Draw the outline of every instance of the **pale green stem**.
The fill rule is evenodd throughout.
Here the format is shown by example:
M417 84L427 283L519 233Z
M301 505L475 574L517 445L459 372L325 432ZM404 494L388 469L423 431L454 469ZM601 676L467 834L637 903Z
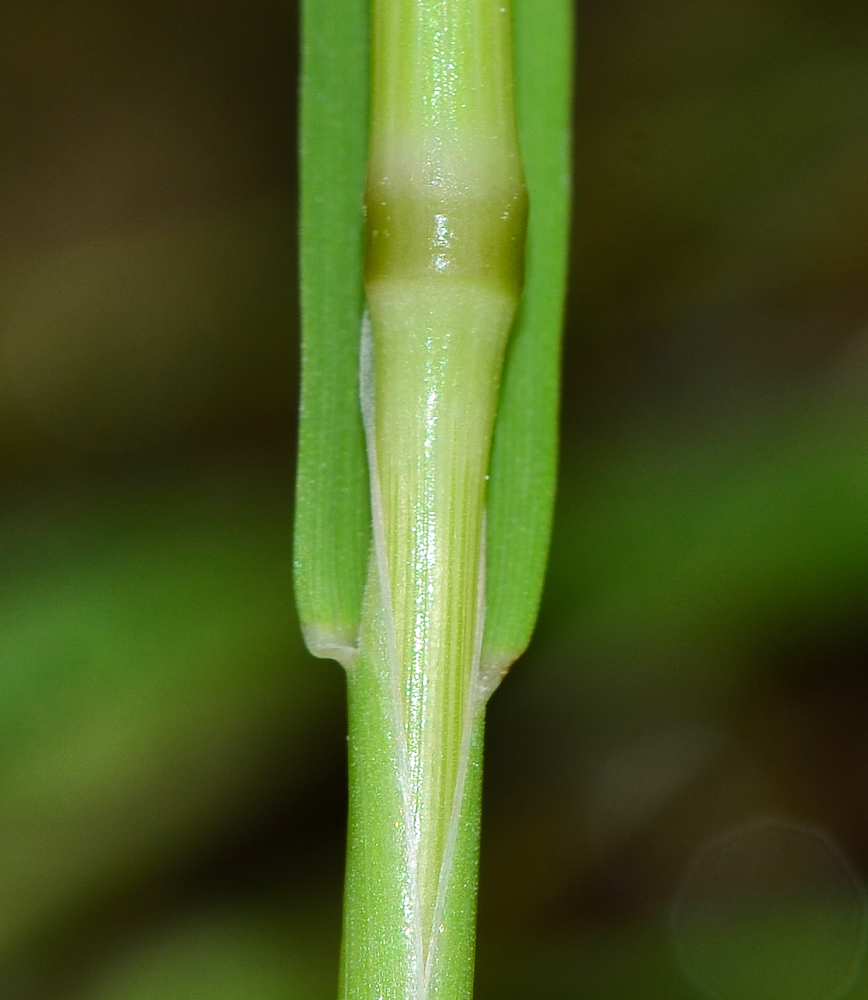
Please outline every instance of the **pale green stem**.
M526 217L526 199L514 123L509 2L485 0L374 0L372 27L372 115L366 200L365 288L370 318L363 333L362 391L372 488L373 550L365 596L358 656L349 668L350 730L350 819L341 992L347 1000L467 1000L472 989L483 713L493 683L480 664L485 609L485 486L504 350L520 293Z

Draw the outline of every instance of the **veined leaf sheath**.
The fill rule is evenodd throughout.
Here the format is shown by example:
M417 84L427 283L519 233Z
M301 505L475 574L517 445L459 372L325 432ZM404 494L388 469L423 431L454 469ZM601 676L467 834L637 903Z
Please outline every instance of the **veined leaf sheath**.
M373 0L371 125L365 207L365 292L369 315L363 335L362 394L371 481L373 550L363 608L359 655L350 673L351 814L342 982L345 998L397 1000L470 997L472 984L481 723L487 685L480 671L485 608L485 517L486 483L504 352L521 290L525 248L526 196L515 128L510 7L499 0Z

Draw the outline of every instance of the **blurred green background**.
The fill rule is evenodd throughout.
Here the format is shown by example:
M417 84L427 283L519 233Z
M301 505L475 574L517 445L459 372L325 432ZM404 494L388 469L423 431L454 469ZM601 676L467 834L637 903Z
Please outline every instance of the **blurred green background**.
M847 0L590 0L580 3L573 264L565 350L562 478L548 586L535 643L490 703L479 920L478 998L829 1000L844 988L868 998L858 959L864 945L868 823L868 5ZM0 994L13 1000L317 1000L334 996L339 935L345 787L341 669L303 653L292 608L290 535L297 366L294 130L298 12L292 2L8 0L0 7Z

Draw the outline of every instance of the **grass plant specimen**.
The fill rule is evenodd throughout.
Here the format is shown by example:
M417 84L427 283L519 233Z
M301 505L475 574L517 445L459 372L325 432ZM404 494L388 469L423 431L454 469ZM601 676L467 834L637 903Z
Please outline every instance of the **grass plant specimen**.
M549 535L555 478L558 347L564 289L569 182L570 4L564 0L373 0L344 0L326 5L312 0L303 7L301 240L303 364L295 552L297 599L307 643L315 654L337 658L347 668L350 715L350 810L341 988L345 1000L467 998L472 991L483 720L486 700L529 639L538 604Z

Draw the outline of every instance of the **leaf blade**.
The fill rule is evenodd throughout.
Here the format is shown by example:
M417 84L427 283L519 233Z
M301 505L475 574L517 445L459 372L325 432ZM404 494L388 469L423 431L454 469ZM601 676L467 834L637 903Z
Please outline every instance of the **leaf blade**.
M531 637L539 605L549 546L556 483L561 329L566 287L570 203L572 52L573 24L571 0L513 0L517 119L530 206L524 293L506 358L492 452L487 509L487 614L483 659L490 669L503 670L525 649Z
M294 547L295 590L302 629L311 652L343 660L350 656L357 636L370 539L370 509L367 466L358 395L358 349L363 302L363 226L362 203L367 155L369 14L367 0L333 0L328 5L311 0L302 6L302 71L300 125L300 239L302 371Z

